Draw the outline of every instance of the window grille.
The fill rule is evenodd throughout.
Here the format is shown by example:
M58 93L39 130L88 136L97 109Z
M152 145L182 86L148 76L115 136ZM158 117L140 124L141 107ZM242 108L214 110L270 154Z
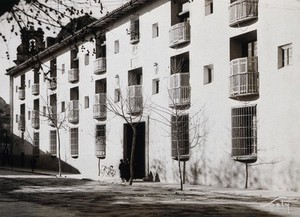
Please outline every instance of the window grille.
M176 160L178 160L178 156L179 157L181 161L185 161L189 159L189 116L187 115L183 115L181 116L172 116L171 119L171 129L172 149L172 158ZM178 148L179 150L176 149Z
M56 130L51 130L50 133L50 153L52 156L56 156L57 154L57 139Z
M33 153L32 152L33 156L39 156L39 132L34 132L33 137L33 151L32 149Z
M232 157L234 160L241 161L252 162L256 161L257 157L257 110L256 105L247 106L239 107L232 108L231 114L232 122Z
M78 128L70 128L70 140L71 152L71 156L74 157L78 157Z
M96 157L103 159L106 157L106 125L96 125L95 147L95 151Z
M136 15L134 15L130 17L130 43L133 44L138 43L139 41L140 34L139 29L139 17Z

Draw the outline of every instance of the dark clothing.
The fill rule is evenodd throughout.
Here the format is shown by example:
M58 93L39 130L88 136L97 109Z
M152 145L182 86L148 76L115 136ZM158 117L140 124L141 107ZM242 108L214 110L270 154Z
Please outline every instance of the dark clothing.
M121 178L123 182L125 178L125 166L126 166L124 162L125 161L121 161L119 165L120 174L120 178Z
M128 182L130 178L130 166L128 161L126 161L125 164L125 180Z

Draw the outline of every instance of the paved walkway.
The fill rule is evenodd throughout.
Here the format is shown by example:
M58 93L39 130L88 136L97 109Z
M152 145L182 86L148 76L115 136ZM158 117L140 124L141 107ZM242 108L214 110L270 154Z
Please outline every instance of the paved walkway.
M275 199L282 199L285 201L292 201L300 205L300 192L286 191L259 190L255 189L226 188L222 187L215 187L199 185L184 184L184 192L178 191L179 195L181 193L187 194L200 195L204 192L218 193L222 194L254 197L263 198L269 198L270 202ZM0 167L1 172L0 177L25 178L26 176L32 178L41 178L58 177L56 171L35 170L33 174L30 169L22 168L10 168ZM80 174L75 174L63 173L62 177L68 178L81 179L88 179L96 181L100 181L106 183L116 183L122 184L119 178L113 179L102 179L96 176L94 177L86 177ZM158 182L148 182L139 181L132 183L136 186L149 186L161 188L175 189L179 189L179 184L174 184Z
M61 200L66 201L78 199L77 203L70 210L80 207L86 207L81 205L92 201L103 199L107 202L107 196L112 199L111 205L118 203L122 209L122 203L132 206L143 205L147 202L147 207L151 204L156 207L158 201L160 201L161 210L165 210L165 208L171 204L178 208L182 208L186 205L190 206L190 210L199 209L198 212L211 206L212 210L221 209L217 212L221 212L224 207L229 209L246 206L240 210L251 208L284 216L300 216L300 192L274 191L215 187L185 184L184 191L179 191L179 184L172 184L164 183L135 181L132 186L127 186L118 179L103 180L96 176L91 182L85 182L86 177L76 174L63 174L63 177L72 179L62 179L58 182L53 179L57 179L56 172L50 171L40 171L38 170L33 173L27 169L14 168L14 170L6 168L0 168L0 177L5 178L21 178L16 184L21 183L20 188L14 190L12 194L21 196L25 194L33 199L25 201L20 200L14 201L6 197L0 195L0 202L5 202L0 210L6 206L13 206L7 210L13 212L3 216L16 216L13 209L14 205L18 204L26 209L21 212L28 214L27 216L34 216L26 207L34 206L35 201L39 201L40 205L48 204L47 200L51 197L51 204L52 208L61 204ZM47 216L46 213L52 213L48 206L39 207L46 214L41 216ZM54 210L58 212L53 216L73 216L71 212L68 214ZM101 202L97 203L94 209L99 209ZM53 183L60 183L60 186L53 185ZM46 194L47 201L42 201ZM63 194L66 198L60 199ZM102 204L105 207L109 204ZM33 183L39 183L37 186ZM6 183L10 183L9 179ZM145 210L140 207L139 209Z

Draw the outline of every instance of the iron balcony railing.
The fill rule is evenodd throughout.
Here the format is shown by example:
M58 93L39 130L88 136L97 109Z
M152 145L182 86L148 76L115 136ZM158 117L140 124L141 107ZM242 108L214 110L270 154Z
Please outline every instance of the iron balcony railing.
M57 106L55 105L51 106L49 106L49 110L48 121L50 126L55 126L57 122Z
M48 81L48 89L51 90L55 90L57 87L57 78L55 77L50 77L50 79Z
M232 60L230 63L230 98L234 98L244 96L251 96L258 95L259 93L259 83L258 62L258 58L256 57L243 57L245 58L240 58Z
M79 81L79 69L77 68L73 68L69 70L68 73L68 81L71 83Z
M18 94L19 92L19 98L20 100L24 100L25 98L25 88L21 88L23 89L19 89Z
M32 95L38 95L39 93L39 83L36 83L32 85Z
M32 110L32 115L31 124L34 129L38 129L40 126L40 115L38 110Z
M22 131L25 131L25 115L21 114L19 117L18 124L18 129Z
M72 100L71 102L70 100L69 108L69 112L68 119L70 123L78 123L79 121L79 100Z
M106 93L99 93L95 95L94 100L93 113L93 117L96 119L102 119L106 118L107 112L107 110L106 105L107 107L106 100Z
M189 106L191 97L190 96L191 86L190 88L189 80L190 76L189 73L178 73L171 75L169 79L169 107L173 108L175 107L179 108L183 106Z
M99 158L104 159L106 156L106 136L98 136L94 139L96 140L95 143L95 154L97 158Z
M130 114L134 114L141 113L143 110L143 100L142 89L142 85L131 85L133 86L128 86L128 113Z
M244 22L258 18L258 0L237 0L230 5L229 10L229 25L233 27L234 26L236 26Z
M94 74L97 74L95 75L103 73L106 71L106 58L104 57L101 57L97 58L94 62Z
M173 48L179 45L190 42L190 24L187 20L186 22L176 23L178 24L173 25L169 31L169 45L172 49Z

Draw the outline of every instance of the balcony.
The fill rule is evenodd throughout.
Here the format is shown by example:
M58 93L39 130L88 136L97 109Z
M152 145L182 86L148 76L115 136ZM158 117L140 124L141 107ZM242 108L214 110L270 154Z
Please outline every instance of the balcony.
M36 83L32 85L32 95L39 95L39 83Z
M55 90L57 87L57 78L55 77L50 77L50 79L48 81L48 89L51 90Z
M169 79L170 84L169 85L169 107L173 108L177 108L180 109L181 107L185 107L190 105L190 94L191 88L189 83L189 79L190 77L189 73L178 73L171 75Z
M106 58L104 57L99 57L101 58L97 58L94 62L94 74L98 75L99 74L104 73L106 70Z
M25 98L25 88L21 88L23 89L19 89L18 93L19 91L19 98L20 100L24 100Z
M25 131L25 115L21 114L19 117L18 124L18 130Z
M229 18L229 26L234 27L238 26L246 22L257 19L258 17L258 0L237 0L230 5L229 10L230 17Z
M182 45L190 42L190 23L188 22L181 22L183 23L178 23L172 26L169 32L169 46L172 48L174 48L180 45Z
M40 123L39 112L38 110L32 110L32 114L31 125L34 129L38 129L40 127Z
M95 154L97 158L104 159L106 156L106 136L98 136L94 139L96 139L95 144Z
M79 69L77 68L73 68L69 70L68 73L68 80L71 84L72 83L79 81Z
M232 60L230 63L230 98L242 100L243 99L247 99L250 97L258 97L259 93L259 83L258 62L258 58L256 57L243 57L245 58L240 58Z
M96 119L105 119L106 117L107 112L106 111L106 93L98 93L100 94L96 94L94 100L93 113L93 117Z
M74 123L75 124L79 122L79 100L71 100L69 105L69 109L68 120L70 123Z
M143 100L142 89L142 85L134 85L128 87L128 113L131 114L138 114L142 112L143 110Z
M53 106L49 106L49 110L48 121L50 126L55 126L57 122L57 106L55 105Z

